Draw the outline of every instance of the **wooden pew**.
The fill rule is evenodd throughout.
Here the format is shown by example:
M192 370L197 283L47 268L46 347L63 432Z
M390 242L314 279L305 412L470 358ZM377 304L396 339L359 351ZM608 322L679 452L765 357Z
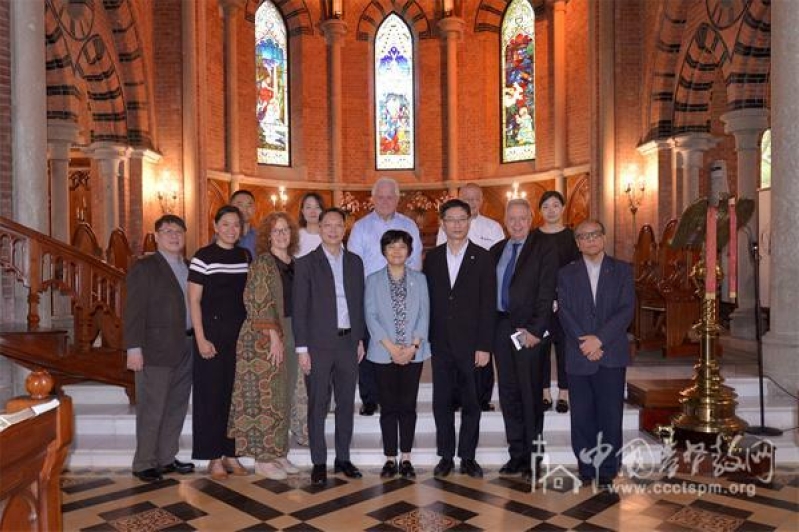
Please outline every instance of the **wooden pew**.
M113 230L109 238L109 244L106 253L106 261L110 264L126 272L135 260L135 259L127 238L123 230L119 228Z
M71 398L60 394L58 407L10 426L0 433L0 531L33 531L46 532L63 530L60 483L62 470L73 434L73 415ZM51 400L52 379L46 372L42 372L50 382L45 385L46 392L36 388L36 372L25 382L30 395L11 399L7 405L7 413L17 412Z

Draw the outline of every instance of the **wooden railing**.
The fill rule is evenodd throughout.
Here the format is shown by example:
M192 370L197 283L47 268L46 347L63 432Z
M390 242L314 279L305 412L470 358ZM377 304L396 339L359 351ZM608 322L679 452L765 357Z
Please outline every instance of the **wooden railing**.
M40 302L42 294L48 291L58 292L70 298L74 325L74 344L79 351L89 351L99 336L103 347L122 350L122 314L125 295L125 272L101 260L81 252L71 246L0 216L0 267L4 273L9 273L26 288L28 305L27 320L28 327L34 331L40 324Z

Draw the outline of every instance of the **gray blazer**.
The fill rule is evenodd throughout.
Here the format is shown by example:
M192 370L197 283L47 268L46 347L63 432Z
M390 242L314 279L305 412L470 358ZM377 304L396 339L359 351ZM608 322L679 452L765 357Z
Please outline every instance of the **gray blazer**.
M391 356L380 341L387 338L396 343L396 335L387 270L385 266L367 277L365 293L365 317L370 336L367 359L375 363L386 364L391 363ZM429 319L429 299L426 278L421 272L406 268L407 282L407 341L411 342L415 337L423 340L412 362L420 362L430 357L430 347L428 339Z

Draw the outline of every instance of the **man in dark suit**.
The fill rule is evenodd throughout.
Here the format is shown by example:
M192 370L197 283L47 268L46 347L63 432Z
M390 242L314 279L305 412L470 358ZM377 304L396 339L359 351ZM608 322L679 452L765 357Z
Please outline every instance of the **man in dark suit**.
M124 339L127 352L127 368L135 372L136 398L136 429L137 445L132 466L133 475L146 482L160 481L163 473L177 472L185 475L194 471L194 464L181 462L176 459L179 448L179 439L187 411L192 379L192 361L193 335L186 305L186 292L188 269L184 256L186 225L177 215L166 214L155 222L156 253L136 261L127 276L127 296L124 315Z
M345 231L345 213L336 207L323 211L319 220L322 245L296 262L293 289L293 328L300 367L306 376L308 395L308 415L309 443L313 465L312 484L324 484L327 479L326 462L325 421L331 396L331 383L336 402L335 417L335 450L334 473L342 472L349 478L361 478L361 472L350 462L350 446L353 430L354 398L358 375L358 366L364 355L363 339L365 334L364 299L364 274L362 261L357 255L345 250L342 244Z
M440 207L440 215L448 241L432 250L426 256L423 269L428 281L431 319L429 335L432 348L433 390L433 406L437 435L437 451L441 459L434 471L435 476L447 476L454 467L453 457L455 453L454 402L456 390L460 390L462 407L458 451L461 462L460 471L473 477L482 477L483 471L475 459L481 413L474 377L474 367L483 367L489 362L494 329L496 290L493 264L487 251L468 240L470 206L461 200L454 199L446 202Z
M521 474L533 480L532 455L534 451L538 457L535 464L535 478L539 477L539 466L543 453L543 446L534 442L541 441L544 417L543 397L540 392L543 386L544 365L549 362L550 339L548 331L555 297L555 285L558 263L554 248L538 237L539 233L530 231L533 217L530 205L525 199L511 199L506 206L505 223L510 237L491 247L495 267L494 271L499 289L493 304L498 316L494 345L494 351L497 368L500 401L509 449L510 460L499 470L501 474ZM516 344L511 340L511 335L516 335Z
M575 237L583 258L561 268L558 277L558 314L566 336L566 370L569 376L571 408L572 446L578 461L579 473L584 482L597 482L601 488L609 488L618 472L621 461L623 400L627 365L630 361L627 330L633 318L635 303L633 275L631 265L608 256L604 251L605 239L604 225L595 220L586 220L575 229ZM599 449L600 437L603 448Z

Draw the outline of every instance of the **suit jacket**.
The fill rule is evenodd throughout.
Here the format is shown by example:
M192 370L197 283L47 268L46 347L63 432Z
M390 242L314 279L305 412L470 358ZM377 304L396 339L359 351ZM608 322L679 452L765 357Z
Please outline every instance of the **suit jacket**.
M549 330L552 318L552 309L556 294L555 290L558 267L558 257L554 246L541 239L538 232L533 231L526 238L519 253L509 289L509 317L512 328L524 328L541 340L545 332ZM505 239L491 247L495 271L509 238Z
M295 345L299 347L308 347L311 352L315 348L328 348L340 339L337 334L338 329L335 286L332 268L321 245L312 252L296 260L292 295L293 301L292 324L295 337ZM364 302L364 273L362 260L357 255L342 248L343 260L344 285L350 320L352 338L357 341L365 338Z
M593 299L587 268L582 258L563 267L558 273L558 315L566 337L566 371L578 375L589 375L595 373L599 367L626 367L630 361L627 330L634 316L635 298L633 275L631 265L605 254L602 262L597 287L596 304ZM579 346L579 336L594 334L601 340L604 354L597 362L589 361L581 352Z
M128 273L126 282L127 292L124 315L124 344L127 349L141 347L145 365L175 367L180 363L186 350L187 304L184 293L168 262L160 252L156 252L135 262Z
M371 275L366 279L365 302L366 323L370 334L367 358L373 362L386 364L391 362L391 356L380 341L387 338L396 343L396 332L394 322L395 314L392 307L389 281L386 266ZM407 294L406 299L406 344L410 344L415 337L422 340L413 361L421 362L430 356L428 337L429 323L429 300L427 283L424 274L406 267Z
M455 284L451 287L447 262L447 244L443 244L430 251L425 258L423 270L427 278L430 301L430 340L433 353L447 352L461 356L473 356L476 350L491 352L492 347L496 314L496 282L493 262L488 251L469 241Z

